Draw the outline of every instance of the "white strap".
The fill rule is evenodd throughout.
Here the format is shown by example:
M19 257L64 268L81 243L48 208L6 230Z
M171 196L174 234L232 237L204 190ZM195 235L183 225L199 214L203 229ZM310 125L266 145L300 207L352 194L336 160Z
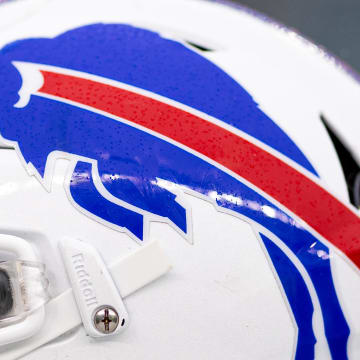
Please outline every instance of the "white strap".
M170 261L159 245L158 241L152 241L133 253L123 258L116 261L109 266L110 272L122 298L126 297L170 271L171 267Z
M123 298L129 295L165 274L171 269L168 257L162 251L157 241L153 241L131 254L121 259L110 265L109 270L120 293ZM82 321L74 298L72 289L68 289L63 293L50 301L46 306L46 317L44 326L38 334L24 341L1 348L0 353L1 360L14 360L57 338L63 334L81 325Z

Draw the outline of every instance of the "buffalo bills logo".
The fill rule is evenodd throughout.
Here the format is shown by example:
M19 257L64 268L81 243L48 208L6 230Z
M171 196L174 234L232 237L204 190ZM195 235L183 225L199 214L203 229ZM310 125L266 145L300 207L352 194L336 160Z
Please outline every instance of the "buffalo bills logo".
M345 359L349 329L337 297L331 273L329 250L324 239L338 248L359 268L360 252L354 234L360 227L358 216L323 188L313 167L295 144L259 107L245 90L227 74L186 45L160 36L149 31L124 25L107 25L97 24L69 31L53 39L32 39L15 42L0 51L0 133L4 142L15 147L27 170L41 181L46 189L51 190L52 167L57 157L70 160L71 168L66 186L69 198L80 211L105 225L127 233L140 242L147 237L147 224L153 220L167 222L191 242L191 213L182 196L183 191L194 194L212 202L219 210L228 212L252 223L273 264L295 319L298 337L295 355L297 359L312 359L316 352L316 342L323 338L327 340L332 358Z

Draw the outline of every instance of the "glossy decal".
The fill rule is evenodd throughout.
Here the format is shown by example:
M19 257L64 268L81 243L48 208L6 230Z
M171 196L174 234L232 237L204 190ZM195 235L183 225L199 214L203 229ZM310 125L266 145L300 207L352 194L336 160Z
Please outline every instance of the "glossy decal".
M278 275L298 330L296 359L305 359L316 350L316 338L325 336L333 359L344 359L350 330L339 303L331 272L328 242L342 251L356 266L360 267L360 220L353 210L340 202L323 187L310 163L288 136L263 112L244 89L219 68L181 43L163 38L152 32L124 25L105 25L99 24L72 30L53 39L33 39L14 42L0 51L1 100L0 105L0 132L5 142L15 146L28 171L36 176L49 191L54 161L58 158L70 159L71 167L66 187L69 198L77 209L103 224L127 233L139 242L146 238L149 220L165 221L191 242L191 221L190 210L183 199L182 191L197 195L215 204L217 208L257 224L272 234L263 234L262 241ZM287 250L286 256L270 244L269 240L281 242ZM316 333L313 323L320 316L325 334ZM300 264L289 260L293 255Z
M260 234L262 239L281 282L296 322L298 329L298 334L295 359L313 359L315 356L314 347L316 340L312 325L312 320L314 308L312 302L309 292L301 274L284 253L268 238L264 235ZM297 298L302 298L300 303Z

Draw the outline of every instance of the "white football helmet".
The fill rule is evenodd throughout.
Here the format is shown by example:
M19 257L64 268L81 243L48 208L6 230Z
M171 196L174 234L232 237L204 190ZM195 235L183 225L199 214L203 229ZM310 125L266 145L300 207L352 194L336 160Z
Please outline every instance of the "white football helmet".
M360 84L352 70L297 34L243 8L212 1L188 0L101 0L21 0L0 5L0 356L1 360L129 359L360 359L360 179L359 154Z

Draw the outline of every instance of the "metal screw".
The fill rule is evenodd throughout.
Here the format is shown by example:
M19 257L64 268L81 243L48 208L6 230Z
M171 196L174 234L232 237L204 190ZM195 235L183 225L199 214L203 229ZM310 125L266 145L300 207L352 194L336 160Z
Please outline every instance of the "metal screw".
M94 324L95 326L98 331L104 334L110 334L114 332L117 328L119 323L119 317L117 312L112 308L108 306L104 306L96 310L96 311L94 315Z

